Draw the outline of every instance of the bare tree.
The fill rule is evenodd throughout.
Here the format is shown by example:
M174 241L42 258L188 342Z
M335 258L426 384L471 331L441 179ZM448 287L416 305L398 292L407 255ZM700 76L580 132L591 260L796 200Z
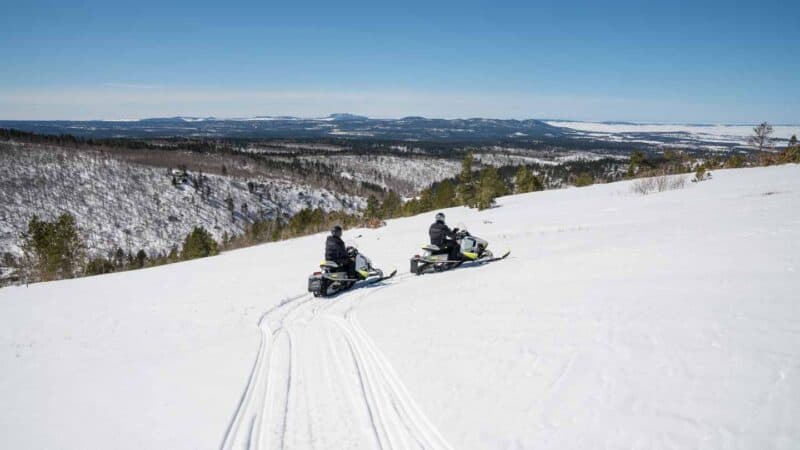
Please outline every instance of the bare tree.
M748 142L752 145L758 148L759 152L772 147L772 140L771 136L773 132L773 127L766 122L764 122L754 128L753 127L754 134L748 138Z

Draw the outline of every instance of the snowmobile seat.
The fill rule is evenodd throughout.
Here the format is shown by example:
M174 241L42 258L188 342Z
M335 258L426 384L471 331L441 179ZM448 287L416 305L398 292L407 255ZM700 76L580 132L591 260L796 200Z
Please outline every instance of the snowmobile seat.
M339 266L336 262L332 261L326 261L328 260L324 261L320 264L320 268L337 269Z
M432 244L428 244L424 246L423 245L422 249L433 253L439 252L442 250L439 246Z

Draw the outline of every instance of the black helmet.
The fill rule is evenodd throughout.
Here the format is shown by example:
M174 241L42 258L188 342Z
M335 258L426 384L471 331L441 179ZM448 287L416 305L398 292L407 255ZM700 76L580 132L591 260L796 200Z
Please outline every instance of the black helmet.
M336 225L332 228L331 233L332 235L336 237L341 237L342 235L342 228L340 225Z
M445 221L445 217L444 213L440 212L436 214L435 218L436 222L439 222L444 223Z

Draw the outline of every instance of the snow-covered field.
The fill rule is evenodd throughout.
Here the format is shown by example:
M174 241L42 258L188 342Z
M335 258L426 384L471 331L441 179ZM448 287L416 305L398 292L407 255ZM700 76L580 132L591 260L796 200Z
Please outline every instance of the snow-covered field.
M497 249L512 248L512 256L503 262L420 277L406 275L408 259L426 239L431 214L392 221L385 228L345 232L379 266L398 266L401 274L388 282L325 300L306 296L306 278L322 256L323 234L238 250L211 258L126 273L0 289L0 438L5 448L243 448L248 444L260 448L680 448L796 448L800 437L800 165L714 172L714 179L678 190L644 196L632 193L628 182L528 194L500 199L499 207L481 212L457 207L446 211L451 224L462 222Z
M569 121L545 121L548 125L567 128L585 133L589 137L617 141L630 141L657 144L674 140L688 144L694 141L698 143L704 143L706 147L716 144L727 144L746 145L748 136L753 135L753 129L755 125L713 125L613 123ZM772 137L780 140L783 146L792 135L800 135L800 125L774 125ZM651 138L642 138L649 135Z

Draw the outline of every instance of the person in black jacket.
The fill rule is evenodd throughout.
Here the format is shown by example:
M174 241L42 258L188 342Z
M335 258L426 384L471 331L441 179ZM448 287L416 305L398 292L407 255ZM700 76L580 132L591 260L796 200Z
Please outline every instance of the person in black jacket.
M331 235L327 237L325 248L325 259L328 261L332 261L339 265L342 270L346 271L351 279L355 274L355 262L349 255L345 244L341 237L342 235L342 227L336 224L331 231Z
M436 214L435 221L429 228L430 243L439 247L448 254L448 259L452 261L458 261L461 259L460 246L456 240L458 229L451 230L445 223L445 215L441 212Z

